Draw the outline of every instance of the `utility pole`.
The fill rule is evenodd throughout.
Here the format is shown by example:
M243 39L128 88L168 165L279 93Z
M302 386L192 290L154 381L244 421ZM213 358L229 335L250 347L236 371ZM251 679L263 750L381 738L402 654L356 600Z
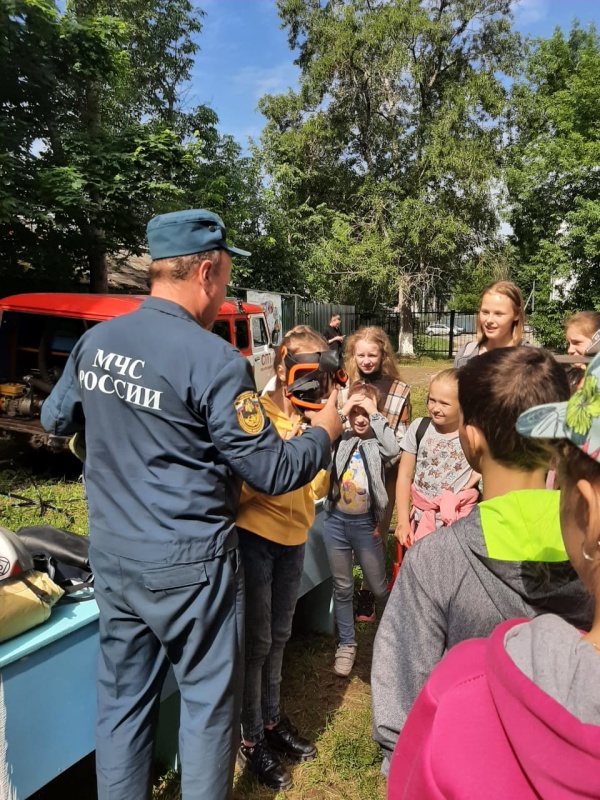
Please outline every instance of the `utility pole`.
M531 308L532 314L535 310L535 278L533 281L532 289L525 303L525 309L526 311L530 301L531 301L532 306Z

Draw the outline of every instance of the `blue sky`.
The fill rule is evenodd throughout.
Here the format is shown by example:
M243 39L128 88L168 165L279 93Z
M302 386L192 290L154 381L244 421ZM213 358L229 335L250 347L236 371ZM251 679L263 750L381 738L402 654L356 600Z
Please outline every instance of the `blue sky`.
M203 103L211 106L219 116L221 133L231 133L245 148L249 136L257 139L264 125L264 118L256 109L260 97L267 93L285 92L288 87L296 88L299 71L293 62L295 57L288 47L286 30L281 30L275 0L194 0L195 4L206 12L203 31L199 39L201 49L197 56L192 83L185 101L193 105ZM550 36L557 25L567 32L576 17L584 26L593 21L600 29L600 0L522 0L515 4L515 25L525 36Z

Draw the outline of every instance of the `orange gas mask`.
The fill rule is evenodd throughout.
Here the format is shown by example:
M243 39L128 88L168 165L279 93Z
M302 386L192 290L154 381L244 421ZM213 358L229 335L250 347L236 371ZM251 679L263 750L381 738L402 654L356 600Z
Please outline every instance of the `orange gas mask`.
M283 361L286 368L286 382L284 386L284 393L301 414L308 410L321 410L335 385L344 386L347 381L347 376L341 365L341 359L337 352L330 350L314 353L291 354L284 346Z

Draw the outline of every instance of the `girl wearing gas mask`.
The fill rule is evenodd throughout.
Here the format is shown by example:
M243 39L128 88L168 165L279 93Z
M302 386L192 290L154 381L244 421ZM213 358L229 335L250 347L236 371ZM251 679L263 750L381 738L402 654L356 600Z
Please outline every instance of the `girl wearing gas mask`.
M280 714L280 689L283 652L291 633L292 622L303 572L305 544L315 517L314 501L325 496L329 486L329 472L323 470L309 485L284 495L271 497L256 492L245 483L242 488L237 521L239 544L244 564L246 592L245 669L242 715L242 742L237 760L263 784L277 791L286 790L293 782L286 760L296 763L313 760L317 754L315 746L300 734L290 720ZM298 326L286 334L275 361L276 387L260 398L264 411L283 439L301 435L304 424L303 411L321 409L331 389L332 373L322 369L339 366L336 355L335 364L330 362L332 353L323 337L308 326Z
M334 449L331 485L326 504L327 513L324 520L323 535L334 583L334 610L339 636L339 644L335 656L334 671L343 678L350 674L356 657L357 647L354 626L353 597L354 590L353 559L360 563L364 576L381 606L387 602L388 592L385 571L384 549L378 526L388 506L388 496L385 485L384 465L399 455L399 446L393 431L386 419L378 410L379 393L373 385L358 380L351 387L340 414L350 422L350 430L344 432Z

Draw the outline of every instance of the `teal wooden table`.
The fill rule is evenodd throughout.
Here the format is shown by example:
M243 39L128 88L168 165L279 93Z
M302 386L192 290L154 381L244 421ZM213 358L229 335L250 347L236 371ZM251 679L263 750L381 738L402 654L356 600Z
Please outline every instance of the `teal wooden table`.
M57 607L45 624L0 645L0 799L5 800L19 800L26 798L94 749L95 693L95 680L98 651L98 611L95 600Z
M98 653L98 609L94 600L56 607L47 623L0 645L0 800L24 800L64 771L94 750L96 707L96 668ZM314 630L333 633L332 582L321 534L322 503L318 503L316 521L309 534L297 618L299 623ZM169 673L163 690L157 740L157 758L167 766L177 766L177 736L179 716L179 697L173 675Z

